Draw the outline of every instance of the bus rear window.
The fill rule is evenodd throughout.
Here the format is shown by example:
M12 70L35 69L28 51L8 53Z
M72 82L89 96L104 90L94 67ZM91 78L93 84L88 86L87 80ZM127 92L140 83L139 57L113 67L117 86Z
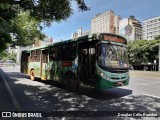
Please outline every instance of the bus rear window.
M41 50L33 50L32 52L31 50L31 54L30 61L33 62L40 62L40 60Z

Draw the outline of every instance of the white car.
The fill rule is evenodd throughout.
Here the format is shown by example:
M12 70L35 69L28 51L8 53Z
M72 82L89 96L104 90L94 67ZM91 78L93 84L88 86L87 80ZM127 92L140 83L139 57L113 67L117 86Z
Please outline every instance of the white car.
M8 66L15 66L17 64L12 60L7 60L4 64Z

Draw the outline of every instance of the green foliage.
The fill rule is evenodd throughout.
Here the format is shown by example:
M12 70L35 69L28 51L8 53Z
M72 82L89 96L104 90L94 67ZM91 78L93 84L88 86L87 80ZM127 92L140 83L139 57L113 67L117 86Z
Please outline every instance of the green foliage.
M135 40L135 41L128 43L128 45L129 59L130 63L144 63L153 62L153 60L158 59L158 47L160 43L160 40Z
M12 36L14 39L13 44L21 46L25 46L33 44L36 40L44 40L42 39L46 36L42 34L39 28L39 24L34 18L29 15L29 12L25 12L21 11L15 18L11 20L11 24L12 32L13 33Z
M155 37L155 40L160 40L160 35L159 35Z
M53 21L58 21L65 20L73 14L73 9L71 7L71 3L74 1L72 0L21 0L18 2L13 2L21 5L19 6L25 9L25 10L29 10L31 15L41 22L43 22L47 25L51 25L49 24ZM73 0L77 3L79 10L86 11L90 9L85 5L85 4L84 0Z
M11 4L11 0L10 2L6 0L1 0L0 3L0 19L6 20L7 21L13 18L14 18L18 11L16 10L17 6L18 5Z
M30 12L30 16L34 17L34 18L40 22L42 22L46 24L47 25L51 25L49 24L53 21L58 21L65 20L73 14L73 10L71 7L72 2L74 1L77 3L79 10L84 11L90 10L89 9L86 5L84 1L85 0L1 0L0 3L0 17L1 17L6 20L8 20L14 18L19 10L23 9L24 11L28 11Z
M8 21L1 19L0 20L0 52L5 49L7 48L7 44L11 43L12 41L10 34L10 25Z
M70 17L73 13L73 11L71 7L71 2L76 1L78 6L79 10L84 11L89 10L89 8L85 5L84 0L2 0L0 2L0 52L7 48L7 45L12 43L14 47L14 45L19 45L24 46L32 44L36 40L42 40L45 36L41 33L42 25L46 26L50 26L52 21L61 22L59 21L65 20ZM14 38L13 40L11 39Z
M11 38L9 34L1 32L0 35L0 52L1 52L5 49L7 48L7 44L11 43Z
M15 17L8 21L2 19L0 22L0 52L8 47L9 46L7 45L12 43L12 46L18 45L19 46L25 46L33 44L37 39L39 40L43 40L44 36L45 37L41 32L39 28L39 23L32 17L30 17L29 12L25 12L21 10Z
M4 51L0 53L0 58L5 62L7 60L11 60L16 61L16 54L12 54L8 53L5 51Z
M10 22L10 18L11 20L14 16L15 18L16 12L15 8L14 10L15 7L14 6L16 5L8 4L9 2L6 0L1 0L0 3L0 52L1 52L8 47L8 44L12 43L12 40L10 34L10 29L11 31L10 27L11 29Z

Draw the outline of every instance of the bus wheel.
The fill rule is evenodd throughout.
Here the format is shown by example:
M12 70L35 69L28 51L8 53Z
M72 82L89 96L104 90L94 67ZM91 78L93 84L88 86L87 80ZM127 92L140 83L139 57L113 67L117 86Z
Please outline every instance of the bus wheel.
M34 81L35 80L35 76L34 71L35 70L31 69L30 74L30 79Z
M71 72L67 72L65 75L65 88L70 91L76 91L76 80L75 75Z

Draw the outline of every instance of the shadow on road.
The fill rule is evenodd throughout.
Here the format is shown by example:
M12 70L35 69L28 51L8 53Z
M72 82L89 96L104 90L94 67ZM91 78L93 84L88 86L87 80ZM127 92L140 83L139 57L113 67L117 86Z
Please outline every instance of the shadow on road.
M103 90L99 90L94 88L84 86L80 86L80 88L75 92L81 95L85 95L89 97L98 99L103 100L115 99L126 96L132 94L132 90L120 88L115 88ZM45 81L38 79L36 79L36 81L46 84L51 85L55 87L62 88L63 88L65 87L61 84L57 82L53 81ZM68 92L70 92L69 90Z
M77 93L82 95L86 95L93 98L102 99L113 99L126 96L132 94L132 90L120 88L115 88L103 90L98 90L94 88L84 86L80 86L80 88L77 92ZM49 80L47 81L41 80L38 78L37 77L35 81L49 85L53 86L54 87L64 88L65 87L61 84L57 82ZM23 73L15 72L6 72L9 76L11 78L24 78L28 79L31 78L27 75L21 74Z
M70 111L74 110L81 111L87 111L85 112L92 111L126 111L130 110L135 111L160 111L160 99L147 96L143 95L132 95L132 90L120 88L116 88L102 91L96 90L92 88L82 87L81 88L78 92L70 92L58 87L62 86L54 82L48 81L30 81L26 76L26 80L24 75L20 73L9 72L7 73L9 77L8 78L6 74L7 82L10 84L11 88L15 94L16 98L21 98L17 100L21 105L23 109L23 110L48 111Z

